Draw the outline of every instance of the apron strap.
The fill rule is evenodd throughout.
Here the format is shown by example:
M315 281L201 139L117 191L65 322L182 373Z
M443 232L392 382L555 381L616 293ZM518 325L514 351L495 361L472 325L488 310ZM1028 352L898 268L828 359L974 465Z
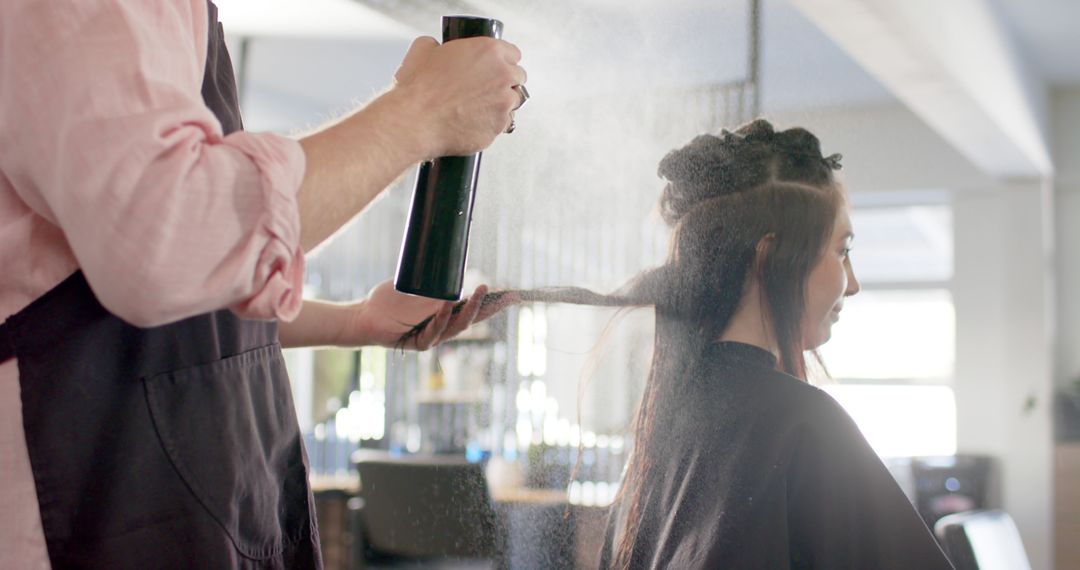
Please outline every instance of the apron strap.
M13 334L13 328L8 320L0 324L0 365L15 357L15 348Z
M64 295L66 291L73 287L77 287L84 278L81 271L77 270L68 277L15 313L7 317L0 325L0 366L17 355L16 349L15 338L18 330L25 325L28 315L37 312L39 306L50 305L52 298Z

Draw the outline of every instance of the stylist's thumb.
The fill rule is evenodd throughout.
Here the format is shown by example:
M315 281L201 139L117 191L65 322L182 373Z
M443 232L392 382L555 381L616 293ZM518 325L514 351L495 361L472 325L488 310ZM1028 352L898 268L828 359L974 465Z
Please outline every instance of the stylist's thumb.
M440 45L435 38L428 36L422 36L414 40L409 48L394 76L395 83L407 83L416 71L430 56L436 48Z

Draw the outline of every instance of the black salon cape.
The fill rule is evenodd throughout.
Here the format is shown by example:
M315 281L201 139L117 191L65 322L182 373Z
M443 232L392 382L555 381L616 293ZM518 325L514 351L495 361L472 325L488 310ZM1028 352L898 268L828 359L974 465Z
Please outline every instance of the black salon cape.
M949 570L953 568L905 495L844 410L825 392L774 369L775 360L769 352L746 344L725 342L709 347L701 380L680 387L679 412L658 418L664 441L654 459L662 477L649 488L632 568L708 569ZM599 567L608 569L614 557L615 537L625 522L624 504L613 505Z

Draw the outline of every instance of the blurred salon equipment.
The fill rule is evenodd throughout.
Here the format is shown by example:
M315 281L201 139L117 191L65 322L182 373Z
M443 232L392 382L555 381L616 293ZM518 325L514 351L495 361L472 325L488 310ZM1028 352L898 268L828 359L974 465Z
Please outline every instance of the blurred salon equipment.
M991 456L959 454L952 456L897 458L886 459L886 463L893 475L935 535L957 570L1030 570L1030 565L1018 530L1011 517L1003 511L989 508L995 501L990 490L996 475L995 461Z
M995 470L993 458L988 456L960 454L947 456L901 457L890 457L883 460L893 477L931 529L939 519L952 514L990 508L991 504L990 489Z
M501 568L515 569L584 567L594 565L592 559L599 550L606 510L598 507L568 506L565 492L547 489L504 489L494 492L487 482L486 465L453 455L426 455L404 456L366 450L356 454L360 481L358 500L353 504L351 522L353 549L350 568L474 569Z
M1030 570L1031 567L1018 530L1011 517L1002 510L982 510L949 515L940 519L934 527L935 533L957 570Z
M988 508L989 485L993 469L993 461L989 456L959 454L954 456L932 457L917 457L911 459L911 475L914 488L914 502L918 511L930 528L934 528L938 520L951 514Z
M1080 440L1080 380L1076 380L1070 386L1059 389L1056 395L1055 400L1056 435L1059 440L1074 441Z
M360 479L359 497L363 500L359 515L359 532L368 559L374 560L372 567L397 567L421 564L425 568L496 568L496 558L503 549L504 540L500 535L494 507L481 464L470 462L459 456L395 456L387 453L363 451L357 454L356 464Z

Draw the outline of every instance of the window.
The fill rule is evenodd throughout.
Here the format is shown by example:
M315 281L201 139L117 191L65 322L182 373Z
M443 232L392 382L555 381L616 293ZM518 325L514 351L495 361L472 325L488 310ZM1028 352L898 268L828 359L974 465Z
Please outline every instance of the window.
M820 351L832 379L822 386L848 411L876 452L885 457L945 455L956 453L956 402L951 385L955 367L955 314L951 289L953 246L951 208L948 204L912 205L877 205L859 208L857 203L851 217L856 236L853 266L863 292L847 300L840 321L833 328L833 337Z
M898 206L859 207L856 199L856 207L851 216L855 233L856 271L861 280L868 285L894 284L908 286L915 284L944 284L951 280L953 272L953 249L952 206L945 204Z
M950 382L954 372L955 356L955 316L951 291L942 288L901 290L886 289L878 290L867 287L863 292L847 300L839 322L834 325L832 339L822 347L821 352L831 375L837 379L880 380L900 379L918 381Z
M948 386L902 385L853 385L838 384L823 386L847 411L875 451L882 457L932 456L951 455L956 452L956 408L953 390Z

